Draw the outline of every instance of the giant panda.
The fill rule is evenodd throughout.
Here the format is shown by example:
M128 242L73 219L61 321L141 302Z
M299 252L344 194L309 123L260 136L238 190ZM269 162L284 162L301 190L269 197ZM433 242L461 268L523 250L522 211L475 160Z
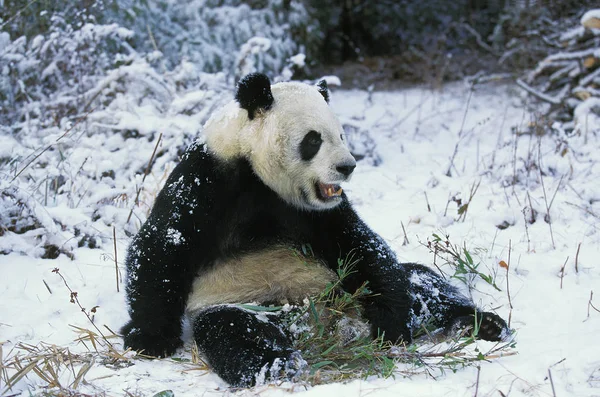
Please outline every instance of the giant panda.
M357 164L345 144L341 125L328 105L329 93L324 80L315 86L294 82L271 83L264 74L250 74L239 82L234 100L212 116L204 127L205 143L190 146L158 195L149 217L131 242L126 260L126 290L130 321L121 329L126 347L154 356L170 356L182 343L182 318L189 317L195 341L207 362L222 379L234 386L252 386L258 374L291 377L305 365L300 352L294 350L291 335L274 316L258 316L239 304L253 302L263 305L301 302L304 298L316 294L335 278L339 259L351 255L358 259L352 273L342 280L342 288L351 293L366 283L371 293L361 299L361 316L369 325L373 336L380 336L393 343L410 343L416 327L428 320L443 330L472 326L477 307L440 276L425 266L400 262L385 241L360 219L340 185L350 179ZM508 335L507 323L494 313L478 311L479 337L488 340L500 340ZM309 258L297 254L307 244L313 255Z

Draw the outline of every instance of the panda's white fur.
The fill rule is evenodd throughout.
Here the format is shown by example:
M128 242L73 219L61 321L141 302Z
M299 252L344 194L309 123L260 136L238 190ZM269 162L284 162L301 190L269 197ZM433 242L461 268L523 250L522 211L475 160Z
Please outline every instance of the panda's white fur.
M213 305L232 303L270 302L279 304L288 303L301 303L304 298L316 295L325 289L328 283L333 282L337 275L317 259L305 256L301 253L289 247L283 246L276 246L267 249L220 261L196 278L187 302L186 312L191 317L204 308Z
M336 170L336 166L341 164L354 166L356 162L343 141L343 128L317 87L295 82L277 83L271 87L274 103L268 111L259 111L253 119L248 118L248 112L234 100L209 119L204 128L208 148L214 155L226 161L241 157L248 159L258 177L282 198L296 207L311 210L323 210L333 208L342 201L339 195L326 200L319 199L316 184L336 185L349 180L350 176L344 175ZM298 148L304 137L311 130L318 132L323 140L321 147L315 157L309 161L302 161Z

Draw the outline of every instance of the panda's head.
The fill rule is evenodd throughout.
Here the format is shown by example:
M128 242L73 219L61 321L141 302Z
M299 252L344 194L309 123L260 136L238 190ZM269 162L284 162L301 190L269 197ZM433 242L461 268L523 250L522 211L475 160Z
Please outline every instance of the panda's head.
M283 199L296 207L311 210L326 210L334 207L343 201L341 183L349 180L356 165L355 160L344 143L342 127L328 105L329 94L324 80L315 86L294 82L285 82L272 85L265 75L255 73L247 76L239 82L235 100L211 117L204 129L209 150L221 159L227 161L242 157L248 160L257 176Z

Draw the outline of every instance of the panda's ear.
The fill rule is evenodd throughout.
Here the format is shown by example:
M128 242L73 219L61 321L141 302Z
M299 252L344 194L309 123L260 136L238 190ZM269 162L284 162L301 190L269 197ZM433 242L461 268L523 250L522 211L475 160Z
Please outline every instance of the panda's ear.
M328 86L326 80L320 80L317 84L318 90L324 98L327 103L329 103L329 91Z
M270 109L274 101L274 100L271 90L271 84L269 79L266 75L259 73L252 73L247 75L238 82L235 98L240 105L240 107L247 110L249 119L253 119L257 110L266 110Z

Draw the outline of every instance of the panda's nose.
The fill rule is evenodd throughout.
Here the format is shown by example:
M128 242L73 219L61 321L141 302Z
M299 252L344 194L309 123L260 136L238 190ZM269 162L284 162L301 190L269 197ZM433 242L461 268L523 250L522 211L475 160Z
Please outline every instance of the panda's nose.
M352 164L348 164L340 165L336 166L336 170L340 173L347 177L352 173L356 166L356 164L354 163Z

